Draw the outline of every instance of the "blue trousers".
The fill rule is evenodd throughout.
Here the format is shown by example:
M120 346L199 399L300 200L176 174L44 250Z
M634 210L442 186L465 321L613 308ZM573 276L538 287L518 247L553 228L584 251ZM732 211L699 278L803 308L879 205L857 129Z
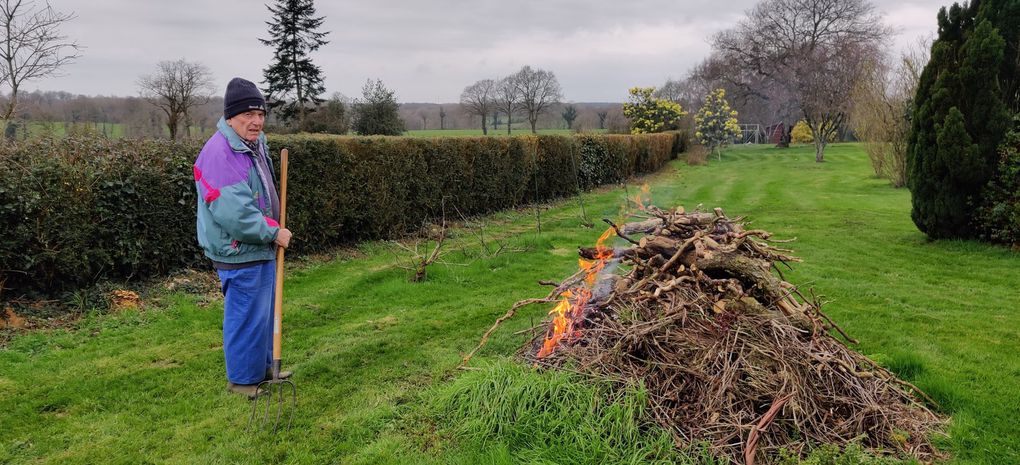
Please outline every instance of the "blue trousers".
M227 377L230 382L237 384L254 384L264 380L266 372L271 367L272 351L272 311L275 289L275 259L271 261L235 270L217 270L221 283L221 289L224 295L223 342Z

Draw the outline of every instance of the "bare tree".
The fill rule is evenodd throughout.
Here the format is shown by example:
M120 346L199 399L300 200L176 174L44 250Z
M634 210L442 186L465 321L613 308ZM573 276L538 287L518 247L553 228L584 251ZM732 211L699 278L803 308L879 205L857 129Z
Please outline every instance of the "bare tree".
M874 6L866 0L764 0L755 6L735 28L718 34L713 41L713 47L727 60L764 81L762 87L775 86L783 87L806 121L814 136L817 162L824 161L824 151L829 135L840 127L851 107L851 94L856 83L861 78L864 60L877 53L880 45L889 34ZM748 76L735 76L734 80L747 80Z
M487 135L487 122L488 114L493 111L495 106L496 82L491 79L484 79L466 87L463 91L460 98L460 103L467 114L480 116L482 120L483 135Z
M0 46L0 80L3 87L9 87L10 94L0 114L0 118L9 122L18 110L18 91L25 82L57 74L60 68L78 58L81 47L75 42L60 34L59 28L62 24L75 18L74 13L66 14L53 10L47 2L44 7L36 5L33 1L11 0L0 0L0 36L4 40Z
M447 113L446 113L444 108L440 104L438 112L438 115L440 119L440 128L441 130L445 130L445 120L447 116Z
M153 74L140 77L137 83L142 97L162 111L167 118L166 125L169 130L171 139L177 139L178 125L189 122L189 111L192 107L203 104L210 99L213 87L210 69L203 65L179 59L175 61L161 61L157 66L157 71Z
M522 109L522 102L519 87L516 82L517 75L512 75L498 80L495 87L495 101L498 109L507 116L506 126L508 135L511 134L511 130L513 115Z
M882 60L870 60L864 65L865 78L858 81L853 94L854 106L851 115L852 125L858 137L863 141L876 176L889 179L895 188L906 186L906 155L908 138L911 127L911 116L913 101L922 70L928 60L927 51L930 47L930 41L921 40L917 47L910 49L901 56L897 66Z
M605 129L605 125L606 119L608 115L608 111L603 110L598 112L597 115L599 123L599 129Z
M550 107L559 103L562 98L561 88L554 74L548 70L534 69L527 65L515 74L515 81L521 100L521 107L526 113L533 133L537 133L536 124L540 115L548 111Z
M692 108L692 102L699 97L706 94L696 95L691 92L689 83L685 80L675 80L669 77L666 82L653 93L653 97L664 100L668 100L681 105L684 108Z
M578 114L577 109L574 105L566 105L561 115L567 125L567 130L572 130L574 122L577 118Z
M689 108L698 110L703 104L704 96L713 90L720 88L724 89L731 107L738 112L740 120L749 123L764 124L766 128L781 129L779 146L788 146L793 125L801 119L801 112L789 90L784 84L745 68L737 59L724 57L721 52L717 51L692 69L684 81L688 90L691 94Z

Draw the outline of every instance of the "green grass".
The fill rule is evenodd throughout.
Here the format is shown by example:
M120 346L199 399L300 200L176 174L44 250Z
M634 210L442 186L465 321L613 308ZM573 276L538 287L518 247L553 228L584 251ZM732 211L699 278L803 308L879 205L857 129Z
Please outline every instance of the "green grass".
M433 394L429 407L435 418L425 418L441 426L438 436L459 439L444 461L468 464L481 463L553 463L557 464L636 463L688 464L693 462L675 448L669 434L662 430L647 430L645 417L646 401L642 390L634 388L615 393L607 383L583 383L563 372L544 373L517 363L503 361L462 376Z
M540 374L505 361L526 337L512 334L541 320L547 308L527 308L500 330L475 360L484 371L463 373L452 369L495 319L517 300L547 293L535 281L565 277L576 268L575 247L593 242L601 231L581 228L577 200L566 200L543 211L542 235L535 234L532 211L501 213L486 218L488 237L499 234L523 252L482 255L476 237L462 229L453 240L447 261L455 265L434 267L427 283L409 284L389 246L378 243L363 244L355 255L293 267L287 276L284 365L294 369L300 404L294 428L275 437L244 432L248 403L224 392L220 326L222 301L203 306L196 296L169 294L160 308L86 317L76 329L19 334L0 355L0 463L513 463L565 463L595 459L650 461L667 457L654 428L637 435L640 389L602 404L591 399L605 391L555 373ZM909 220L909 194L871 176L864 152L855 145L833 145L822 164L815 164L811 149L736 148L708 166L690 167L678 162L649 180L656 205L719 206L782 238L797 237L792 246L802 259L786 279L814 290L828 300L825 310L862 343L858 347L933 395L954 419L941 445L954 456L953 463L1020 463L1020 320L1017 310L1020 254L966 240L928 242ZM616 217L623 191L615 190L584 195L585 205L592 218Z
M27 135L23 126L27 122L18 122L17 139L44 137L62 138L74 133L84 133L104 135L110 138L123 138L125 134L125 125L120 123L85 122L73 123L57 122L31 121L27 123ZM0 119L0 128L6 128L6 120Z
M113 139L125 138L127 134L127 125L120 123L86 122L36 121L27 121L27 133L23 126L26 122L20 121L17 135L18 140L44 137L61 138L76 134L92 134L104 136ZM215 128L206 128L204 136L199 126L190 126L191 138L207 138ZM165 137L169 137L169 130L161 123L160 129ZM0 118L0 132L6 127L6 121ZM178 138L184 137L185 128L180 126Z

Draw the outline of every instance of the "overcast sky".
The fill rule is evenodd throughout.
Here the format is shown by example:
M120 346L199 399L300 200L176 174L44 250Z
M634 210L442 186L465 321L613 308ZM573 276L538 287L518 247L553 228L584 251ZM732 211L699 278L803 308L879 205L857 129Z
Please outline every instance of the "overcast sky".
M323 70L327 95L337 92L357 98L366 80L378 78L404 102L457 102L464 87L480 79L506 76L526 64L555 72L561 84L565 99L572 102L625 101L629 86L658 86L670 77L681 78L710 51L708 37L735 24L755 2L751 0L725 1L683 0L565 0L469 1L443 0L413 1L317 1L317 14L324 17L329 43L311 56ZM49 0L54 9L78 16L61 30L84 47L81 58L63 69L63 75L26 84L25 90L59 90L88 95L137 95L137 77L153 72L157 61L183 59L204 64L212 70L219 94L231 77L239 76L258 82L272 55L256 38L267 38L268 0L171 0ZM895 51L936 30L936 12L947 0L893 0L874 3L897 33L888 47Z

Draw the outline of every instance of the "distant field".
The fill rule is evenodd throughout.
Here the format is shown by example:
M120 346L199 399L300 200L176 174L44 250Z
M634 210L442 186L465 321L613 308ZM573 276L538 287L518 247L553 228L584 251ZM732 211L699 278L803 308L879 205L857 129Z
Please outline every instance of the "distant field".
M412 130L406 131L405 135L412 137L462 137L483 136L482 129L451 129L447 130ZM543 135L559 134L563 135L575 132L567 129L539 129L538 134ZM498 130L490 130L487 136L505 136L506 132L505 128ZM518 129L514 128L511 135L524 135L531 134L530 129ZM604 130L594 130L593 132L604 132Z
M128 137L126 125L121 123L92 122L28 121L26 129L23 125L27 122L19 122L16 138L20 140L42 137L54 137L61 138L76 134L95 134L114 139ZM192 137L203 138L207 136L200 136L201 130L196 126L191 126ZM0 120L0 134L2 134L6 124L6 120ZM161 128L164 137L169 137L169 133L165 126ZM183 136L183 127L180 133L178 137ZM134 135L133 137L151 137ZM209 127L205 133L209 134Z
M28 123L27 133L25 127L18 126L16 138L20 140L39 137L65 137L72 134L94 134L103 135L110 138L120 138L127 137L126 125L119 123L107 123L85 122L76 123L32 121ZM405 132L405 136L414 137L466 137L483 136L481 129L450 129L444 130L435 129L431 130L411 130ZM537 132L542 135L559 134L563 135L572 133L575 131L564 129L541 129ZM490 130L487 136L506 136L505 127L498 130ZM523 129L513 128L512 135L524 135L531 134L530 129L522 128ZM192 133L194 137L202 138L197 127L192 127ZM0 135L6 126L4 121L0 119ZM589 132L605 133L605 130L593 130ZM169 134L164 128L164 135L168 138Z
M75 122L61 122L29 121L26 128L22 125L26 122L19 122L16 135L17 139L23 139L48 136L57 137L65 137L69 134L91 133L105 135L111 138L121 138L125 136L125 125L119 123ZM6 120L0 120L0 128L7 128Z

